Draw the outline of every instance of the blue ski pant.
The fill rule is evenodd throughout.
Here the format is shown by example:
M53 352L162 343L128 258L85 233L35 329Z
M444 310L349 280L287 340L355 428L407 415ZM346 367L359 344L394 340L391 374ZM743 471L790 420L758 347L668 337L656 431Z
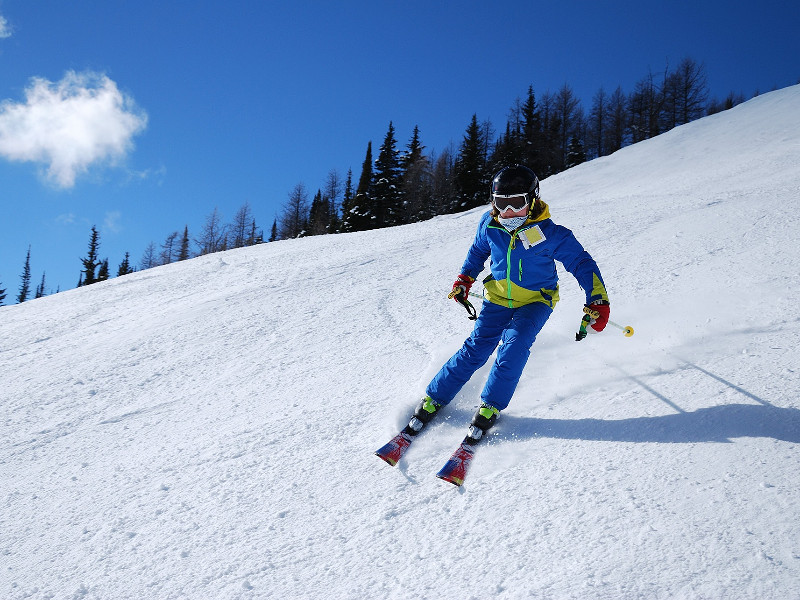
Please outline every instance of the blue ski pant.
M442 406L448 404L477 370L485 364L499 343L497 354L481 396L482 401L502 411L508 406L530 354L530 349L540 331L552 313L552 309L544 303L536 302L512 309L485 301L472 333L462 346L443 366L427 387L426 394Z

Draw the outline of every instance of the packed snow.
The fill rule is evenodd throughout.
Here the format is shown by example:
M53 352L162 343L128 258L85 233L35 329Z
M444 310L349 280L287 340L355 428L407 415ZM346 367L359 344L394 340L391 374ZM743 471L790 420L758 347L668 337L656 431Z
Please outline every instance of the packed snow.
M726 599L800 598L800 372L797 329L800 324L800 85L765 95L542 181L541 190L556 222L571 228L600 265L612 303L611 320L636 328L630 339L614 328L575 343L584 296L570 275L561 270L561 301L539 338L511 404L477 454L463 488L433 477L466 433L489 367L482 368L394 469L372 454L404 425L429 380L472 330L465 310L447 298L484 208L393 229L284 241L197 258L0 309L0 498L0 597L6 599L249 599L253 598L578 599Z

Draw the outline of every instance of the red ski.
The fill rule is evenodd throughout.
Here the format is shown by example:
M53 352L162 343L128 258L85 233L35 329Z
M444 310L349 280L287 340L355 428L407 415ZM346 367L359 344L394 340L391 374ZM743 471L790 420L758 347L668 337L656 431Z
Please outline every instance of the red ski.
M437 474L438 478L458 486L462 485L474 455L476 445L481 441L496 419L499 410L488 405L482 405L472 422L467 435L445 465ZM431 419L435 410L431 411L425 407L433 402L427 397L417 409L408 426L374 454L394 467L402 458L414 439Z
M392 466L396 465L402 457L415 437L422 432L425 427L433 418L440 406L433 401L428 395L420 403L415 410L413 415L407 426L397 435L385 445L375 452L376 455Z
M401 432L381 448L374 453L393 467L397 464L411 444L414 438L405 432Z
M442 469L437 473L436 477L458 486L462 485L466 476L469 467L474 456L475 446L467 442L474 442L476 441L468 436L459 446Z

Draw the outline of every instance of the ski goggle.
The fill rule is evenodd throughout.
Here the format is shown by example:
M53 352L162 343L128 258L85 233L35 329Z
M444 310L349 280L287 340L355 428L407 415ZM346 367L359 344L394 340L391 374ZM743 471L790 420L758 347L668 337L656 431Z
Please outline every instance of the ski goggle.
M529 203L528 194L502 195L496 194L492 194L492 201L499 212L504 212L510 209L516 212L528 207Z

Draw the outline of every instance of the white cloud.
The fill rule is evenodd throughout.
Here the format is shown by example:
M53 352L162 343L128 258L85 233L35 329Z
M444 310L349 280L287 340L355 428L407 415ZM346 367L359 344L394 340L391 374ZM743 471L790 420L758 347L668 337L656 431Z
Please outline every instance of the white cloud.
M8 160L38 163L45 168L47 178L60 188L73 187L77 175L86 172L92 164L113 164L124 158L132 146L132 137L146 128L148 115L135 106L133 100L120 92L115 82L104 75L89 72L79 73L70 71L61 81L54 83L42 78L33 78L25 93L25 103L14 103L7 100L0 103L0 155Z
M0 14L0 39L7 38L11 36L11 30L6 19Z
M55 220L57 224L64 225L70 225L75 223L76 219L76 215L73 213L65 213L67 214L58 215Z
M166 177L167 171L166 167L162 165L161 167L148 169L139 171L131 170L128 173L128 182L137 182L154 179L158 185L161 185Z
M109 231L113 233L117 233L120 231L121 227L120 223L122 216L120 211L110 211L105 214L104 225L104 230Z

